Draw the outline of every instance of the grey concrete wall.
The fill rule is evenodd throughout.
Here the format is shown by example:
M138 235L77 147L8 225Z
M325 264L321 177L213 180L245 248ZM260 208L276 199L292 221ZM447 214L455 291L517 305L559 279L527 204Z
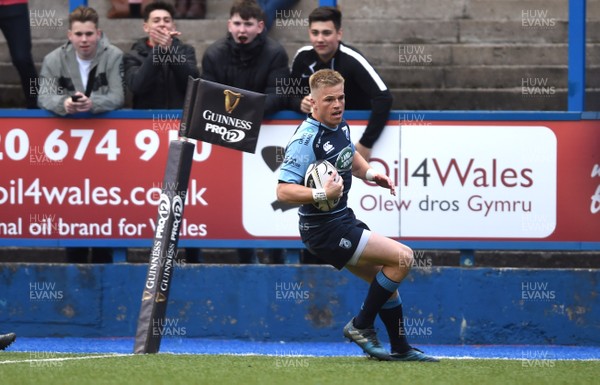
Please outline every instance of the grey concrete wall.
M344 41L358 48L377 68L395 96L394 109L418 109L561 110L567 107L567 84L568 0L375 0L367 2L356 0L337 0L344 14ZM45 55L65 40L68 10L68 0L30 0L34 49L34 59L39 68ZM208 0L206 20L177 20L178 29L183 32L182 39L195 47L199 59L208 45L225 34L230 1ZM600 0L587 0L587 110L600 110ZM114 44L127 51L134 40L142 35L142 20L105 18L110 5L108 0L89 0L90 5L98 10L101 16L100 25ZM291 59L298 48L308 43L307 29L301 24L319 0L301 0L294 11L295 23L277 23L269 34L284 44ZM0 34L0 107L21 107L23 102L17 73L11 63L4 37ZM552 97L523 97L521 87L523 79L534 77L546 81L557 90Z

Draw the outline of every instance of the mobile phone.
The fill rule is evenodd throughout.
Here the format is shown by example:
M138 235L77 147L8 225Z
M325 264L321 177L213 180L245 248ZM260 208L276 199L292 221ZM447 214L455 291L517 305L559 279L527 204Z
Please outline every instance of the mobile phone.
M81 95L72 95L71 97L73 102L77 102L81 97Z

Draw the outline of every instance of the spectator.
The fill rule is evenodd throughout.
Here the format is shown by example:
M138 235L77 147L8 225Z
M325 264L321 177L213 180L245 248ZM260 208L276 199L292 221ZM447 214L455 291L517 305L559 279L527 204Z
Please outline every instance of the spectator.
M132 18L140 18L142 14L142 0L128 0L129 10L129 17Z
M176 30L173 18L174 12L173 6L168 3L159 1L150 4L144 9L143 20L144 18L143 29L147 36L136 41L129 52L124 56L125 82L128 88L133 94L133 109L182 109L184 101L188 77L198 78L199 74L194 47L184 44L177 38L182 34Z
M258 0L259 6L264 10L265 18L265 27L267 31L270 31L275 20L277 18L278 12L282 12L291 8L299 1L297 0Z
M110 0L111 6L108 11L107 16L109 18L141 18L143 10L153 0Z
M202 74L200 78L239 88L266 94L265 115L271 114L285 108L285 99L276 94L277 80L286 79L289 73L287 53L281 44L266 36L263 11L255 0L235 0L231 8L227 36L210 45L205 52L202 61ZM238 254L241 262L252 262L255 258L255 251L251 249L238 249ZM281 263L283 258L282 251L278 250L271 255L273 261Z
M342 14L336 7L323 7L314 9L308 17L309 29L309 37L312 45L300 48L295 55L291 68L292 84L299 84L298 90L308 90L308 79L311 74L321 69L333 69L339 72L345 80L346 110L371 110L371 114L365 131L356 146L356 150L368 161L371 156L371 150L374 144L379 137L388 119L392 104L393 98L387 87L373 67L357 50L341 42L343 33L341 25L342 21ZM299 112L309 113L311 107L309 95L307 91L304 95L297 95L291 99L290 108Z
M122 51L111 44L98 27L98 14L92 7L79 6L69 16L68 42L46 55L43 61L39 82L38 106L62 116L83 112L100 113L117 109L123 106L124 99ZM68 261L78 263L86 262L90 248L67 248L66 253ZM110 262L112 258L111 248L93 248L91 256L92 262Z
M92 7L79 6L69 16L68 42L45 56L40 74L38 102L39 107L53 112L61 116L83 112L99 113L117 109L123 106L124 100L122 51L111 44L98 27L98 14Z
M285 99L276 94L277 81L286 78L289 72L287 53L281 44L266 36L263 11L255 0L236 0L230 10L230 17L228 21L228 35L208 47L202 59L202 71L201 78L239 88L267 94L265 109L265 114L268 115L285 108Z
M204 19L206 14L206 0L175 0L175 12L174 17L178 19Z
M27 0L0 0L0 28L5 37L8 46L13 64L19 73L22 88L25 98L26 107L32 109L37 107L37 103L36 92L31 92L33 84L38 77L31 52L32 48L31 35L30 20Z

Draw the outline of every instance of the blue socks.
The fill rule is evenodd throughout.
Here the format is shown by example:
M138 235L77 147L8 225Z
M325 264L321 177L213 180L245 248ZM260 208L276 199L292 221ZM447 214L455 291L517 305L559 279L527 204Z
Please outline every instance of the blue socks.
M359 329L371 328L378 313L389 299L392 294L397 290L399 283L390 279L380 270L371 284L362 308L358 315L354 318L354 326Z
M388 300L382 307L378 314L385 325L390 341L392 353L405 353L411 348L407 340L406 333L404 327L404 323L401 297L399 294L396 298Z

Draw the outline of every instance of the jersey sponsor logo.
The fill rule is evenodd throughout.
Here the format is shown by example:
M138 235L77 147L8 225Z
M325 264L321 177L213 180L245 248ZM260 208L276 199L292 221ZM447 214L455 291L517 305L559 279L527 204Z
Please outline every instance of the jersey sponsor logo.
M290 156L286 156L283 161L283 164L290 166L294 168L299 169L302 167L302 163L295 157Z
M331 152L335 147L329 142L331 141L327 141L323 146L323 150L327 153Z
M307 132L303 133L300 141L302 145L306 146L310 144L311 140L314 135L314 134L313 130L309 128L308 130L307 128Z
M335 161L335 165L337 170L350 170L352 166L353 156L353 152L350 146L348 146L342 150L338 155L336 160Z

